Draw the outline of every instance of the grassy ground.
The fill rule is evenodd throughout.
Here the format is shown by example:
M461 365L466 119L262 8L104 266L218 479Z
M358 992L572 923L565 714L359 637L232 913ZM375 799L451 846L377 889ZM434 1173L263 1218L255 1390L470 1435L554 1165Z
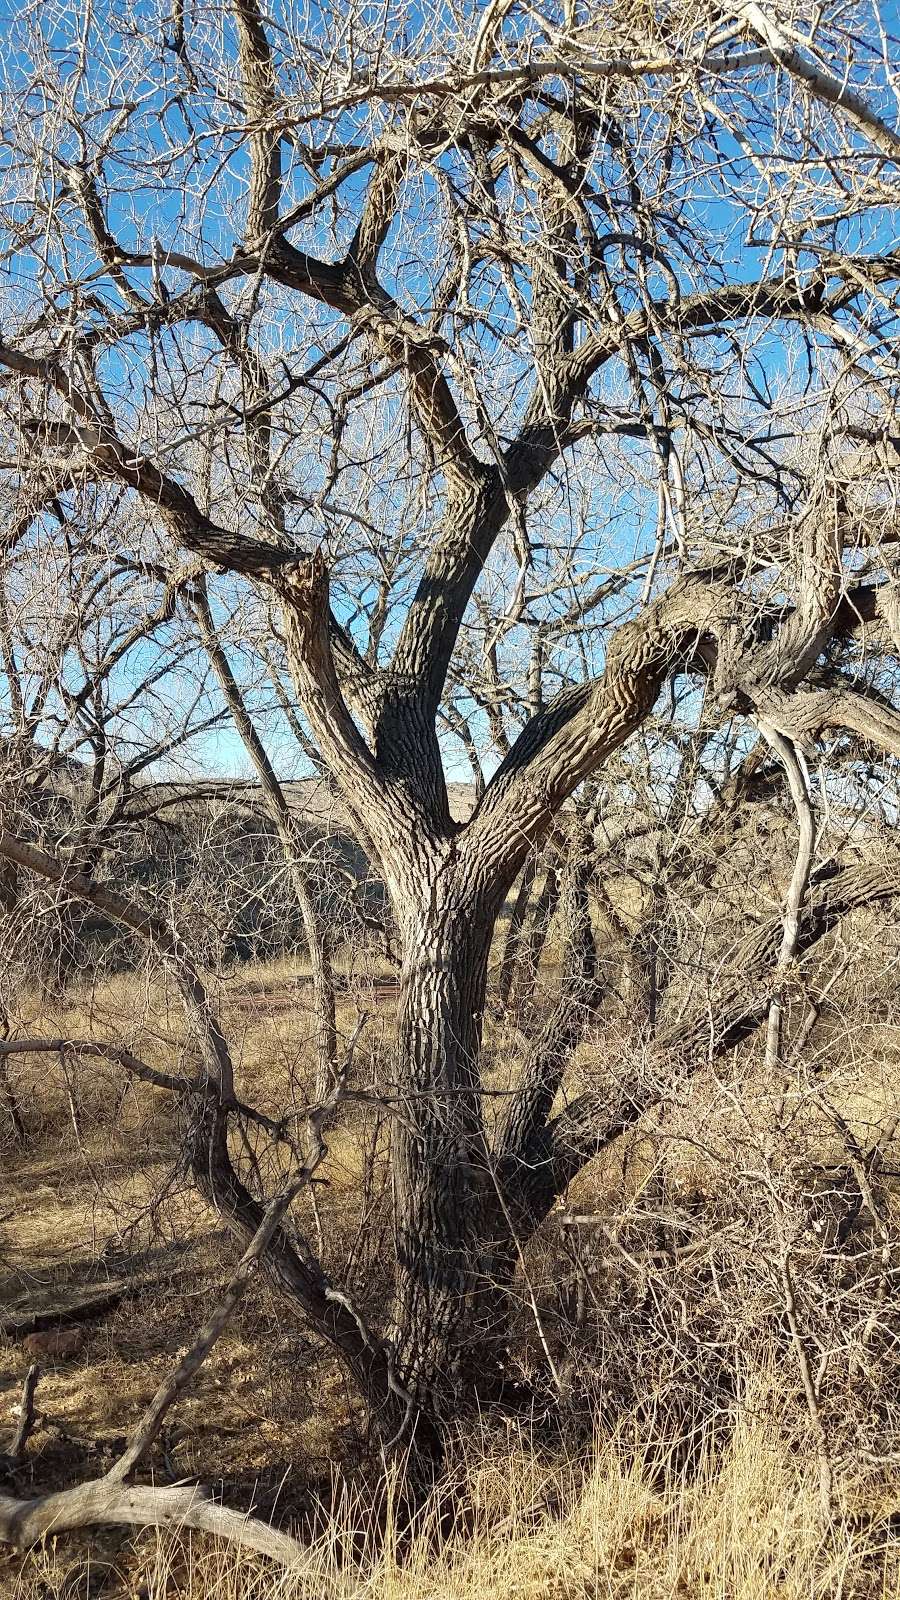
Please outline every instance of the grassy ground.
M794 1404L788 1424L785 1371L748 1353L743 1393L731 1400L736 1426L694 1453L689 1472L670 1452L666 1425L630 1437L626 1429L576 1453L520 1434L471 1434L457 1446L454 1468L468 1520L447 1541L426 1528L402 1557L390 1536L375 1549L363 1488L342 1499L336 1469L355 1465L360 1420L336 1363L262 1283L232 1322L182 1401L163 1442L167 1475L222 1483L232 1505L281 1509L311 1537L308 1566L287 1574L203 1540L168 1535L68 1537L26 1557L0 1556L0 1600L76 1600L92 1595L192 1600L611 1600L740 1600L885 1599L900 1593L900 1549L890 1519L900 1505L900 1485L887 1473L862 1472L846 1453L837 1470L833 1515L822 1525L817 1459ZM73 1359L46 1363L37 1397L45 1421L32 1441L19 1493L38 1492L97 1475L202 1320L235 1257L232 1246L174 1169L179 1137L166 1097L142 1084L126 1089L106 1065L36 1057L17 1063L16 1084L34 1139L30 1151L3 1147L0 1183L0 1300L30 1286L115 1274L122 1259L138 1256L153 1284L86 1329L83 1351ZM280 963L227 977L216 994L236 1059L239 1092L268 1113L304 1103L310 1082L309 1015L302 975ZM77 990L55 1007L42 997L16 1021L21 1033L116 1040L163 1069L191 1064L179 1005L152 980L126 974ZM330 1133L323 1194L327 1246L341 1263L352 1244L360 1207L360 1175L372 1152L383 1162L383 1136L352 1116ZM870 1104L859 1110L860 1127L877 1124L896 1099L894 1061L880 1033L855 1028L852 1043L837 1030L829 1045L846 1065L845 1112L861 1081L856 1059L864 1054ZM711 1085L669 1116L684 1123L685 1190L713 1180L721 1118ZM366 1073L387 1058L394 1012L373 984L347 974L338 1025L349 1038L360 1008L368 1011ZM0 1339L0 1449L28 1363L20 1342ZM636 1213L647 1209L646 1186L658 1160L653 1139L632 1151L629 1175ZM612 1175L599 1169L575 1196L577 1205L617 1204ZM559 1264L547 1240L535 1247L532 1265L551 1286ZM512 1053L507 1041L493 1041L497 1084ZM756 1134L741 1106L747 1163ZM304 1228L316 1226L305 1199Z
M663 1452L629 1450L623 1440L598 1444L589 1474L561 1458L549 1459L511 1439L503 1450L484 1450L472 1439L458 1463L471 1512L466 1529L438 1542L432 1525L400 1553L390 1534L378 1548L360 1548L359 1531L367 1523L364 1504L345 1504L331 1515L310 1548L304 1569L288 1573L203 1540L149 1535L117 1548L93 1548L94 1580L110 1595L135 1595L147 1600L390 1600L678 1600L886 1600L900 1588L900 1549L886 1517L873 1516L865 1525L840 1512L824 1528L818 1518L816 1471L790 1453L770 1426L749 1415L718 1458L704 1457L690 1481L671 1469ZM88 1591L89 1557L74 1552L70 1541L65 1551L48 1549L9 1570L10 1600L65 1600Z

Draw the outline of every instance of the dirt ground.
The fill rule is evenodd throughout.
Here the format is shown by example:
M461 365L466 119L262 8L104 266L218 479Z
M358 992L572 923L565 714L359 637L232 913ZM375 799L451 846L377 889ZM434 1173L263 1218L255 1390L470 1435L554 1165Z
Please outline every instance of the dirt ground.
M237 1260L238 1248L177 1172L178 1138L165 1097L144 1087L124 1098L112 1072L92 1063L90 1082L75 1091L56 1059L31 1058L15 1085L33 1141L20 1151L4 1125L0 1136L0 1457L12 1441L23 1382L32 1360L23 1341L33 1329L77 1328L84 1342L76 1355L41 1358L36 1399L38 1422L22 1464L0 1476L0 1490L22 1496L67 1486L107 1471L164 1375L193 1340ZM260 1280L173 1411L153 1457L153 1472L161 1482L197 1477L222 1488L233 1505L304 1519L329 1492L335 1460L359 1449L355 1414L337 1364ZM297 1036L305 1034L301 983L267 975L227 992L229 1031L258 1098L276 1101L282 1074L297 1075ZM161 1064L181 1043L158 1027L140 1041L145 1055ZM0 1552L0 1600L13 1593L22 1558ZM86 1018L64 1014L48 1020L68 1036L89 1037ZM89 1019L94 1036L116 1009L97 1002ZM124 1535L88 1540L92 1551L119 1551Z

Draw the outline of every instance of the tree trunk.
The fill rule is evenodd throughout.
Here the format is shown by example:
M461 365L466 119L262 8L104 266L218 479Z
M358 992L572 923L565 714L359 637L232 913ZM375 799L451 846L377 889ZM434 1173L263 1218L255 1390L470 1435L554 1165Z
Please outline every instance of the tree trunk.
M545 944L558 905L561 878L559 856L555 853L551 858L541 895L533 905L530 926L519 942L517 970L510 985L516 1007L521 1005L524 995L531 994L536 983Z
M395 1125L393 1165L397 1267L394 1327L399 1378L427 1414L438 1419L505 1395L504 1348L509 1328L509 1292L519 1253L517 1237L521 1216L515 1201L519 1169L544 1127L566 1063L601 995L588 896L590 858L577 857L563 874L566 933L561 1000L530 1050L521 1082L500 1123L493 1150L487 1147L479 1063L489 950L507 879L496 861L479 888L454 869L453 845L426 869L427 894L419 891L407 916L400 916L404 947L397 1043L402 1112Z
M498 991L501 1004L506 1007L509 1001L516 970L520 959L524 925L531 903L538 862L537 852L531 851L521 874L518 891L511 913L504 944L498 979Z
M478 1069L488 958L497 906L485 904L455 881L448 861L429 873L427 890L401 919L403 947L397 1042L397 1074L401 1092L401 1113L395 1122L393 1164L396 1249L395 1328L398 1368L403 1383L426 1410L441 1416L458 1403L464 1378L467 1316L479 1291L482 1269L481 1224L489 1176Z

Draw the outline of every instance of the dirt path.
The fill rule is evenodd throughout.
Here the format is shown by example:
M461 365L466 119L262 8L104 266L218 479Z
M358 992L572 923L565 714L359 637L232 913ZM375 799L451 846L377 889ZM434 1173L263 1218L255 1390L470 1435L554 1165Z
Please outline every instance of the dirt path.
M245 983L229 991L227 1004L242 1013L254 1013L272 1016L286 1013L300 1004L311 1003L311 979L305 974L290 979L269 981L263 980ZM343 1000L355 999L360 1011L396 1004L400 991L399 981L392 978L380 978L357 985L354 980L337 975L335 982L336 997L339 1003Z

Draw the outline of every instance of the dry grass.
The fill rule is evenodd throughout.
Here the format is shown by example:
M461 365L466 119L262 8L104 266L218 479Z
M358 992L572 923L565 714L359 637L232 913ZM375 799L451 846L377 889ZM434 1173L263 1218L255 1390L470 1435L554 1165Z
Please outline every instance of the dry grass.
M470 1512L465 1530L439 1541L432 1523L401 1553L390 1528L384 1541L359 1533L367 1524L365 1505L348 1502L328 1519L300 1572L284 1572L206 1540L158 1534L119 1549L109 1595L139 1595L148 1600L380 1600L696 1600L884 1600L900 1586L900 1542L891 1537L885 1508L864 1520L845 1511L823 1529L818 1517L815 1469L780 1440L776 1427L749 1412L718 1459L706 1455L689 1481L675 1471L661 1449L629 1450L622 1439L599 1444L587 1477L573 1461L549 1461L515 1441L491 1452L470 1443L458 1470ZM71 1582L84 1563L73 1562L69 1553L48 1551L26 1558L12 1580L11 1600L54 1600L84 1592Z
M360 1497L325 1516L303 1572L286 1574L201 1539L145 1535L133 1542L99 1535L0 1563L0 1600L79 1600L90 1592L85 1560L109 1560L117 1573L99 1595L164 1600L596 1600L766 1600L866 1599L900 1594L900 1549L886 1520L900 1502L879 1463L854 1461L843 1434L845 1352L830 1353L827 1421L841 1447L833 1521L820 1524L818 1464L798 1398L798 1382L762 1270L766 1231L748 1232L744 1256L729 1243L727 1206L755 1196L750 1168L840 1159L831 1126L823 1127L818 1098L825 1088L864 1145L897 1112L894 1037L855 994L837 997L817 1036L816 1100L798 1093L787 1105L785 1154L768 1152L773 1087L755 1069L755 1046L746 1050L739 1095L706 1073L620 1152L595 1164L569 1196L574 1207L602 1209L613 1232L601 1236L597 1317L572 1334L573 1362L592 1357L607 1434L578 1460L548 1455L519 1437L467 1439L455 1462L467 1526L440 1543L427 1528L401 1558L391 1534L376 1548L375 1519ZM68 1073L62 1060L38 1058L15 1065L37 1137L33 1155L18 1156L3 1176L13 1207L0 1249L12 1277L91 1258L164 1192L152 1232L138 1228L135 1246L189 1239L188 1271L176 1266L161 1293L127 1304L89 1332L82 1357L47 1371L39 1392L47 1413L87 1440L106 1440L126 1429L206 1309L234 1255L183 1182L169 1189L178 1140L166 1097L139 1083L123 1097L116 1071L97 1062ZM225 1483L232 1503L247 1504L254 1484L286 1462L281 1504L291 1517L318 1492L326 1500L329 1474L354 1446L354 1420L337 1366L264 1287L227 1331L179 1408L171 1456L179 1472ZM230 975L217 990L243 1094L266 1112L304 1104L311 1081L310 1030L301 975L283 962ZM180 1006L156 979L124 973L71 991L57 1006L35 1001L33 1032L122 1041L160 1068L191 1063ZM635 1419L630 1393L612 1394L624 1365L650 1398L685 1381L667 1371L664 1353L695 1337L713 1348L725 1333L745 1361L742 1401L722 1392L729 1423L698 1455L667 1454L679 1412ZM384 1182L386 1128L365 1123L350 1105L330 1134L321 1203L326 1247L342 1275L361 1212L365 1161L370 1184ZM682 1191L704 1198L660 1279L659 1322L652 1322L632 1254L661 1247L653 1229ZM575 1088L650 1069L615 1016L579 1050L570 1075ZM360 1008L371 1012L363 1073L387 1059L395 1010L350 987L342 993L339 1026L349 1037ZM529 1271L551 1319L558 1359L567 1348L554 1316L561 1271L559 1235L553 1218L529 1251ZM57 1458L42 1434L32 1441L37 1489L93 1474L94 1464L70 1450ZM724 1263L735 1329L694 1272L693 1245L708 1235L713 1273ZM517 1053L512 1029L494 1026L489 1039L489 1086L503 1088ZM15 1400L27 1362L19 1345L0 1346L0 1390ZM810 1347L819 1336L818 1299L806 1299ZM891 1403L883 1366L873 1358L871 1384ZM823 1276L822 1307L848 1300L844 1281L831 1293ZM373 1295L364 1256L354 1260L361 1295ZM881 1197L894 1229L899 1198L887 1183ZM520 1331L523 1354L534 1337L527 1306ZM732 1156L738 1132L742 1154L741 1192ZM796 1248L819 1271L804 1233ZM750 1349L750 1329L769 1328Z

